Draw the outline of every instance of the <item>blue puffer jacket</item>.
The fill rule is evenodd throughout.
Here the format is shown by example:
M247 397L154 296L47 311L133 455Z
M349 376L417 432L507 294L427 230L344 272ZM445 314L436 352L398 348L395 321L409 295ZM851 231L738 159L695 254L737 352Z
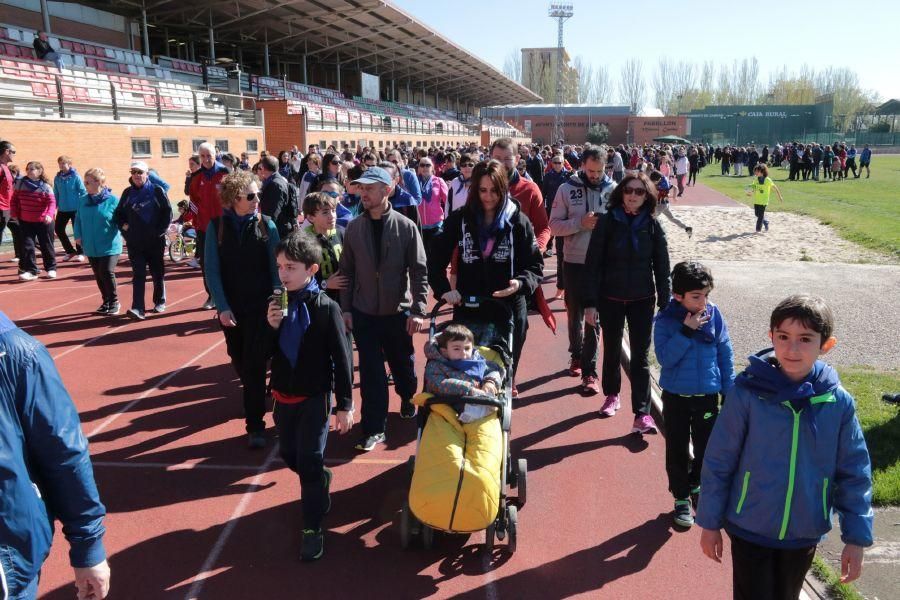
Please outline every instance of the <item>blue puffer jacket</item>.
M81 196L86 193L86 189L80 176L74 168L71 168L65 176L58 173L55 177L53 185L54 191L54 195L57 201L57 210L61 212L76 212Z
M114 216L119 201L108 188L104 188L99 195L93 196L85 193L80 200L74 224L74 234L76 239L80 239L86 256L93 257L113 256L123 252L122 238L119 232Z
M103 544L105 507L100 502L94 479L86 440L82 432L78 414L45 347L17 327L0 310L0 566L1 598L15 597L35 578L48 554L53 536L53 519L59 519L63 525L63 532L70 545L70 563L77 568L96 566L106 558Z
M734 382L733 350L727 327L721 313L715 304L709 303L706 309L711 318L703 327L695 331L683 325L687 310L676 300L672 299L667 307L659 312L655 320L654 335L654 347L657 359L661 366L660 385L666 391L681 395L713 394L718 393L727 394Z
M866 547L872 544L872 487L870 458L856 414L854 400L840 385L837 372L822 361L817 361L810 376L801 383L793 383L780 371L771 349L750 357L750 365L736 380L717 419L705 452L701 481L702 492L696 520L701 527L712 530L722 529L751 542L768 547L796 548L816 545L831 528L832 509L839 513L842 542Z

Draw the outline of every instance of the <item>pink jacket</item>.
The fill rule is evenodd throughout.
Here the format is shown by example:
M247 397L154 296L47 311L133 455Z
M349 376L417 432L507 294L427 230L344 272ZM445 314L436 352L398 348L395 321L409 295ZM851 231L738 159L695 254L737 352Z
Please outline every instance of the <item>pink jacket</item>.
M56 200L50 185L42 182L38 189L32 189L24 177L16 185L11 204L11 216L23 222L34 223L43 222L46 217L55 218L56 210Z
M446 182L438 176L432 176L430 183L432 187L432 191L430 201L426 201L426 183L420 182L422 190L422 201L418 207L420 222L423 228L432 228L442 223L445 217L445 212L447 209L448 187Z

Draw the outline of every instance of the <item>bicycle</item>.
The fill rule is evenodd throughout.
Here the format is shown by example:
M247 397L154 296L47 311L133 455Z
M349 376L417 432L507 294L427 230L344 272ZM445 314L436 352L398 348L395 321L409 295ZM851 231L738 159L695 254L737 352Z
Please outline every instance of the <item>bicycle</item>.
M166 244L169 258L172 262L177 263L194 255L196 248L196 238L192 235L193 229L189 229L185 233L181 224L175 223L171 223L168 229L166 237Z

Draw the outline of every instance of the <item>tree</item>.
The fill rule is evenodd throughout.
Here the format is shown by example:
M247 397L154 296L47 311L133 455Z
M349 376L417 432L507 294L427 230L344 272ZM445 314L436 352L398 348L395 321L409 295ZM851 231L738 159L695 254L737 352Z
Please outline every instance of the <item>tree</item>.
M593 79L589 101L593 103L603 104L611 101L615 93L615 87L610 75L609 70L606 66L601 65L594 68L593 73Z
M609 138L609 127L605 124L599 123L595 123L587 130L586 137L586 141L591 144L598 145L605 144Z
M509 53L505 59L503 67L503 74L510 79L521 84L523 80L521 50L516 48Z
M573 60L573 67L577 75L577 94L576 98L578 103L589 103L592 92L593 66L587 63L580 54Z
M672 71L672 67L667 58L661 58L658 63L653 78L654 100L656 107L660 109L664 115L670 114L670 108L673 95L673 89L674 80Z
M623 101L628 103L633 113L637 114L642 110L646 99L646 86L643 74L643 62L637 59L629 59L621 69L621 79L620 92Z

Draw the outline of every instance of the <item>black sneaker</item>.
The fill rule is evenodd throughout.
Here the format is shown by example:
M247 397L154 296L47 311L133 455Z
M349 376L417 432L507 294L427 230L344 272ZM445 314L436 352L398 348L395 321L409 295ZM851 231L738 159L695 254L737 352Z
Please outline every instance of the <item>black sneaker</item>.
M301 560L305 562L315 561L322 557L324 550L324 538L322 530L304 529L301 547Z
M674 516L673 518L675 525L685 528L690 528L694 523L694 518L691 511L691 503L689 499L683 500L676 500L674 506Z
M409 400L401 400L400 414L401 418L408 419L415 418L416 414L416 406Z
M259 431L248 433L248 448L253 449L261 449L266 446L267 442L264 432Z
M110 304L109 303L106 314L112 316L119 315L121 310L121 306L119 302L115 302Z
M128 310L126 314L130 319L140 321L144 320L145 316L143 311L138 309L133 308Z
M333 471L327 467L323 467L323 475L324 481L323 492L324 496L323 505L323 514L329 514L331 506L330 487L333 477Z
M109 306L107 303L103 303L100 307L95 310L95 314L103 315L107 315L109 310Z
M366 452L373 450L377 444L384 443L386 438L384 433L375 433L364 438L354 447L358 450Z

